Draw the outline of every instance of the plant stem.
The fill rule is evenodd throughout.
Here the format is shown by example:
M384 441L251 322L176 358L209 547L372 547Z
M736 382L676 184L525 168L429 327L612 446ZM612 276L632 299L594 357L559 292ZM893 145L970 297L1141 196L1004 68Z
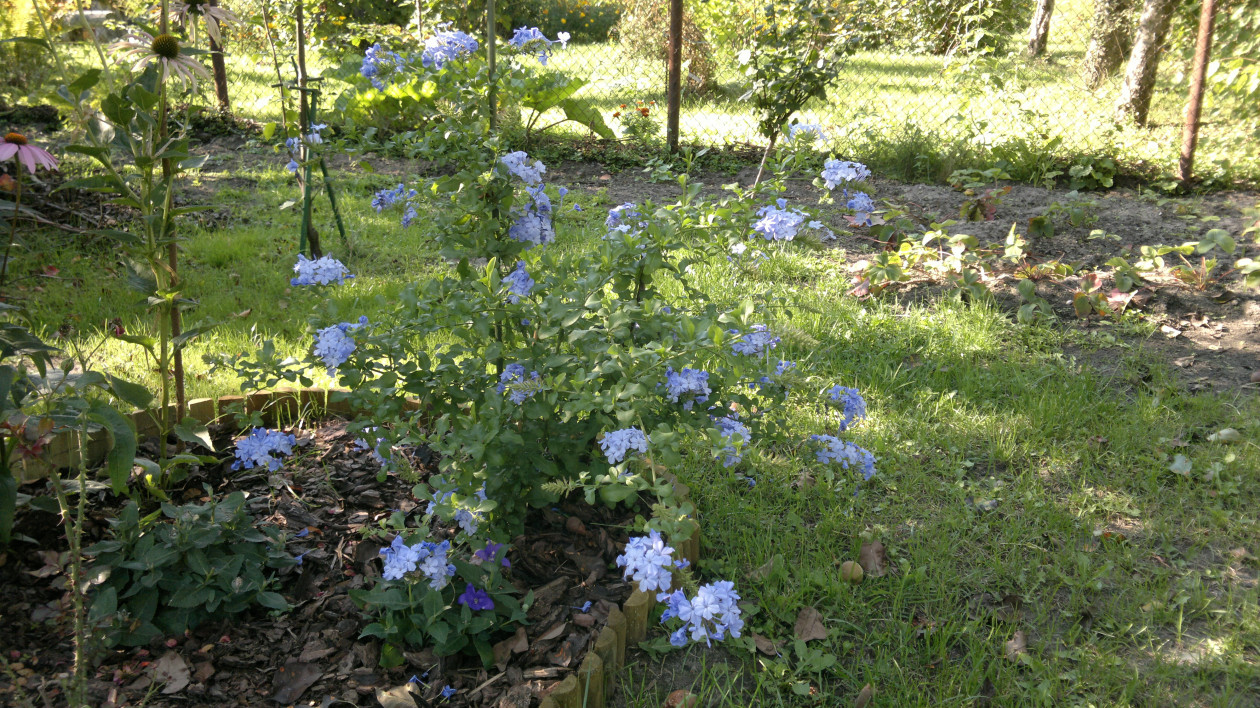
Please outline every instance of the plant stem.
M77 481L79 495L73 512L59 472L55 470L50 474L50 482L59 505L69 547L70 563L70 593L72 601L74 643L74 665L73 676L66 691L68 707L75 708L85 707L86 671L86 628L82 580L82 559L81 555L82 523L86 508L87 424L85 418L82 430L78 432L79 455Z
M16 178L15 199L13 214L10 219L10 229L8 241L4 253L3 260L0 264L0 289L4 287L11 248L16 236L16 226L21 205L22 187L22 166L15 156L14 161Z

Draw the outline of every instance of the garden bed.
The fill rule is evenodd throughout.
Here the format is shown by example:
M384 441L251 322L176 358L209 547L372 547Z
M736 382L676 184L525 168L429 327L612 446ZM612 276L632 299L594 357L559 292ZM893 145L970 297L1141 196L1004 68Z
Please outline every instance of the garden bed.
M621 611L634 589L612 568L637 514L649 514L648 508L589 506L579 498L534 511L510 546L511 582L523 594L532 592L527 625L495 647L495 665L487 670L476 657L438 657L425 648L406 652L402 666L380 669L380 643L359 635L369 620L350 598L349 591L371 585L380 576L379 551L386 539L367 534L396 512L418 520L425 512L412 493L414 483L391 473L383 483L376 480L380 466L355 441L344 421L333 420L299 430L294 457L275 474L256 469L231 472L228 463L197 469L181 486L170 491L173 503L208 502L207 493L247 492L247 508L260 524L278 527L299 564L281 573L279 589L293 607L284 614L255 612L222 622L205 623L182 637L165 637L144 647L103 650L90 680L94 706L138 705L149 695L147 706L173 706L203 703L250 706L274 700L282 704L371 705L530 706L554 692L555 706L569 706L572 698L610 690L626 647L627 617ZM61 700L59 682L72 663L65 543L55 515L28 508L19 513L15 530L38 543L17 545L0 568L0 588L10 600L0 630L12 640L7 643L8 676L0 678L0 694L17 703L40 696L56 705ZM84 545L107 538L108 519L116 518L123 499L94 491ZM632 642L642 638L651 600L639 592L627 607ZM406 456L421 482L436 471L436 455L421 447ZM212 425L217 444L231 445L227 428ZM433 539L453 536L454 529L434 525ZM698 547L694 539L679 551L693 560ZM156 446L152 437L142 447Z

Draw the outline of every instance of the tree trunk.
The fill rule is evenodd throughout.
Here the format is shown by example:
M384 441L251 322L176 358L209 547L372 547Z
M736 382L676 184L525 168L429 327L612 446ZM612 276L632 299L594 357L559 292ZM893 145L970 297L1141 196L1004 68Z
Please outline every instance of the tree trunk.
M1130 120L1143 127L1146 123L1163 47L1178 0L1145 0L1133 48L1126 68L1125 79L1115 106L1114 119L1118 122Z
M1110 76L1118 70L1132 46L1133 23L1129 19L1134 0L1096 0L1093 23L1083 65L1083 80L1091 90L1096 89Z
M231 108L222 46L210 36L211 61L216 94L220 110L224 114L230 113ZM218 6L218 0L211 0L207 3L211 6Z
M1051 19L1054 7L1054 0L1038 0L1036 9L1030 26L1027 52L1030 57L1039 57L1045 53L1049 34Z

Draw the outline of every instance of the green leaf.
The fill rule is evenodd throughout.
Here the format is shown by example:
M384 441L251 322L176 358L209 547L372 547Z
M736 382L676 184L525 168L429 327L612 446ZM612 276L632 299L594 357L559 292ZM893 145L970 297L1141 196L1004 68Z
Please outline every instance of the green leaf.
M608 126L604 120L602 114L585 102L574 99L566 99L559 104L568 119L582 124L601 137L607 139L612 140L616 138L615 133Z
M191 417L186 417L171 430L179 439L192 444L199 444L214 452L214 447L205 424Z
M10 541L15 514L17 498L17 482L11 475L7 473L0 477L0 541L6 546Z
M270 141L275 134L278 126L276 122L272 121L265 124L262 131L263 138Z
M88 418L104 427L112 439L112 445L106 459L106 469L110 479L111 487L115 493L125 492L132 467L135 460L137 444L135 432L130 421L113 408L102 403L96 403L89 409Z
M0 44L9 43L14 43L27 44L39 47L51 52L52 48L46 40L40 38L25 36L19 36L0 40Z
M150 406L153 401L154 396L146 387L106 374L110 390L119 399L134 406L139 409L144 409Z
M281 611L287 610L290 607L283 597L278 593L267 591L257 593L256 598L258 603L270 609Z

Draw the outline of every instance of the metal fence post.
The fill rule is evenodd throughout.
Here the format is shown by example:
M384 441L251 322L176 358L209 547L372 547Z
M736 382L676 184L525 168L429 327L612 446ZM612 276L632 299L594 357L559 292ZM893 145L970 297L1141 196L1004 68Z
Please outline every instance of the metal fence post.
M496 33L495 0L486 0L486 7L488 78L489 82L488 91L489 123L490 131L494 131L497 123L496 68Z
M669 54L667 100L667 145L670 153L677 152L679 144L679 126L681 95L682 20L683 10L682 0L670 0Z
M1210 53L1215 15L1215 0L1202 0L1202 4L1193 70L1184 122L1178 173L1179 180L1184 183L1191 179L1203 99L1206 69Z

